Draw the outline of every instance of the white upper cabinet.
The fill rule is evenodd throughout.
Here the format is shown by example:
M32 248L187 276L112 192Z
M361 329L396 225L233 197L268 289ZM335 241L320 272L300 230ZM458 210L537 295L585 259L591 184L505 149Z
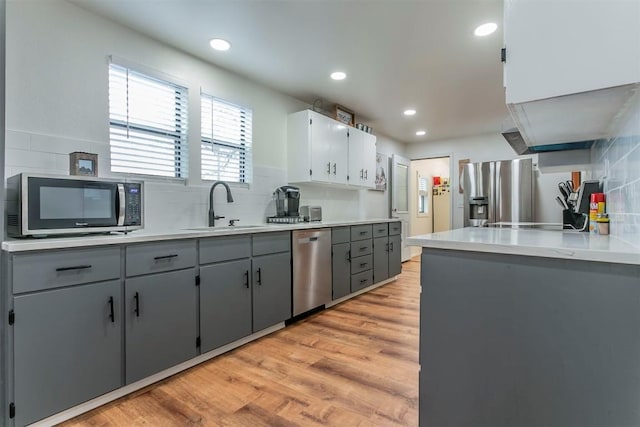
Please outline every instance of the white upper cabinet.
M506 52L506 61L504 69L504 79L507 103L520 103L640 82L640 0L561 0L551 1L529 0L505 0L504 37Z
M368 133L355 129L350 129L349 136L349 184L368 188L375 188L376 147L376 137Z
M348 185L368 188L375 186L375 136L370 135L318 113L308 110L288 115L287 149L288 181L292 183L312 182L317 183ZM352 174L352 170L358 170L357 178ZM363 170L363 180L359 174L359 170Z
M559 0L553 1L531 0L505 0L504 32L506 53L504 72L506 104L526 146L537 152L567 149L579 146L587 146L594 140L611 137L611 132L635 92L640 89L640 0Z

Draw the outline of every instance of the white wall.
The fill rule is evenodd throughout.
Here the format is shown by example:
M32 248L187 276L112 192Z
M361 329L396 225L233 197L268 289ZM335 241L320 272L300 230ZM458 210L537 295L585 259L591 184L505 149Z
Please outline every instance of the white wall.
M461 228L463 224L463 196L458 192L459 184L458 161L462 159L468 159L472 162L479 162L531 157L537 162L537 156L518 156L499 133L412 144L407 145L407 155L411 160L437 157L452 156L454 168L451 174L451 179L453 203L453 228ZM555 197L559 194L557 187L558 181L565 181L570 179L570 173L548 173L542 174L536 170L535 201L534 221L543 222L562 223L562 211L555 201Z
M189 90L189 141L199 141L200 117L200 90L253 109L254 184L233 186L234 204L226 204L223 190L216 190L215 200L216 214L239 219L245 224L264 222L265 217L276 212L270 197L275 187L286 184L286 114L309 107L302 102L205 62L61 0L42 1L11 1L7 6L6 177L22 172L68 173L68 152L81 151L99 154L99 175L109 177L108 90L108 56L112 55L171 76L183 82ZM154 229L205 226L210 182L202 182L199 177L199 143L191 144L189 155L190 170L188 182L173 179L145 178L146 229ZM346 219L386 217L388 208L383 195L371 192L304 188L303 203L323 205L326 219ZM404 152L404 145L378 137L380 150Z

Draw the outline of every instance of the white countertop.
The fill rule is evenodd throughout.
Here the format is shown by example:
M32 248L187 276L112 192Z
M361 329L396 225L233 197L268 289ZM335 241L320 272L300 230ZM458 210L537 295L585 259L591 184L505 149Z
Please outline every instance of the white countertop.
M11 239L2 242L2 249L9 252L14 252L68 248L137 243L191 238L210 237L244 234L251 234L268 232L346 226L364 224L385 223L401 221L396 218L338 221L306 222L295 224L263 224L255 226L233 226L205 227L159 231L155 230L139 230L133 231L128 234L117 233L106 235L87 235L68 237L27 238L23 239Z
M430 234L408 237L407 245L433 248L532 256L552 258L571 259L640 265L640 246L629 243L615 236L606 236L594 235L584 232L552 230L496 228L476 228L471 227Z

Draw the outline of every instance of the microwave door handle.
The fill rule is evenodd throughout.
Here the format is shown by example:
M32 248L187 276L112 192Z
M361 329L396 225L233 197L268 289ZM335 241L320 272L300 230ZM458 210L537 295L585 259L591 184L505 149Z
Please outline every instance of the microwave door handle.
M117 189L118 195L116 209L118 211L118 215L117 226L124 226L125 214L125 191L124 184L119 183L121 184L117 184Z

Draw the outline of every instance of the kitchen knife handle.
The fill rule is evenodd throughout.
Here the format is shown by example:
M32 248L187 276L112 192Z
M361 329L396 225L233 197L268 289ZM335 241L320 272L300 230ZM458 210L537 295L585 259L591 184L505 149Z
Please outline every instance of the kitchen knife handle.
M137 291L134 295L135 305L134 314L135 312L136 317L140 317L139 297L139 293Z
M244 274L245 282L244 281L244 286L247 288L249 288L249 270L246 270Z
M258 268L257 273L257 283L260 287L262 283L261 282L261 268Z
M114 298L111 296L109 299L110 312L109 317L111 323L115 323L114 304Z

